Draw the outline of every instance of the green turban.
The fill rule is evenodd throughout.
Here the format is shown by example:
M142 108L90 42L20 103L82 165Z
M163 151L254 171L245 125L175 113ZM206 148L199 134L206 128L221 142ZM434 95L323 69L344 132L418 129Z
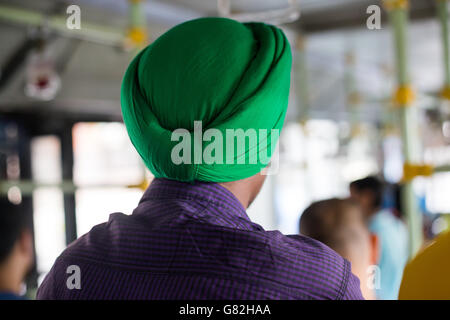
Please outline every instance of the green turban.
M259 173L268 163L262 158L270 158L275 149L279 133L283 124L287 107L290 83L291 55L289 43L281 30L273 26L261 23L242 23L224 18L202 18L183 23L171 29L139 53L130 64L124 76L121 92L122 115L131 141L149 169L158 178L166 178L182 181L201 181L222 182L240 180ZM244 148L239 137L244 132Z

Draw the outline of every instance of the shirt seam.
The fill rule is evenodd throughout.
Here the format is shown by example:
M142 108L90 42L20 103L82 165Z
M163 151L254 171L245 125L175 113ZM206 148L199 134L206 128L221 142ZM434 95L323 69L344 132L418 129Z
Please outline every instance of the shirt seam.
M337 300L343 300L346 291L347 291L350 274L349 262L348 261L344 259L344 274L342 284L338 291Z

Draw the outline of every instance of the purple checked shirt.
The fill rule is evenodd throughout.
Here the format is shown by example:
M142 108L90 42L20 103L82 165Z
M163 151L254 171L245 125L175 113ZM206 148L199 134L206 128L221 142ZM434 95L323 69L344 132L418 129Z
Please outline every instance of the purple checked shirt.
M191 184L156 178L143 196L138 206L131 215L116 213L111 214L108 222L95 226L91 231L72 243L59 257L39 288L37 295L38 299L286 299L362 299L358 278L351 273L350 263L326 246L315 240L298 235L286 236L277 231L266 231L260 226L251 222L242 205L230 191L215 183L199 183ZM73 287L75 273L67 269L71 264L79 267L79 289Z

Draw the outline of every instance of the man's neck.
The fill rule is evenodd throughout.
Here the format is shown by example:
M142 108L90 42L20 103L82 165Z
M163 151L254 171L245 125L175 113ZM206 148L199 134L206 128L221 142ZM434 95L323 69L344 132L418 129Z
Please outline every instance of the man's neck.
M262 187L264 183L266 176L259 174L241 180L221 183L220 184L231 192L232 192L235 197L239 200L242 205L246 210L251 204L258 194Z
M231 192L237 198L244 208L246 211L250 204L250 196L248 190L246 190L243 186L238 183L232 182L228 182L219 184L222 186Z

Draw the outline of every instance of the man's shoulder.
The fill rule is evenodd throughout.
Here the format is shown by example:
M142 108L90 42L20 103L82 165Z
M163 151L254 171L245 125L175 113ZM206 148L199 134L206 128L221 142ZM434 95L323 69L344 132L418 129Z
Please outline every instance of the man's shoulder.
M277 231L266 231L269 237L273 237L275 240L274 245L282 246L284 248L283 252L296 255L300 258L308 258L319 263L325 260L331 264L342 265L346 262L340 255L323 243L309 237L301 235L285 235Z
M101 264L106 256L110 254L109 248L104 244L111 243L112 240L111 225L117 219L122 219L127 216L119 212L111 214L108 222L102 223L95 226L88 232L69 244L57 258L52 267L45 277L37 292L37 299L56 299L60 298L61 288L65 288L68 276L73 273L79 272L87 266L94 264Z
M294 281L286 281L287 284L292 286L295 290L303 291L304 287L312 299L343 299L349 289L349 282L355 282L354 276L351 272L351 267L350 263L326 245L314 239L300 235L284 235L277 231L267 231L267 236L272 239L269 256L277 262L273 267L285 273L285 278L296 280ZM355 292L355 297L359 294Z

